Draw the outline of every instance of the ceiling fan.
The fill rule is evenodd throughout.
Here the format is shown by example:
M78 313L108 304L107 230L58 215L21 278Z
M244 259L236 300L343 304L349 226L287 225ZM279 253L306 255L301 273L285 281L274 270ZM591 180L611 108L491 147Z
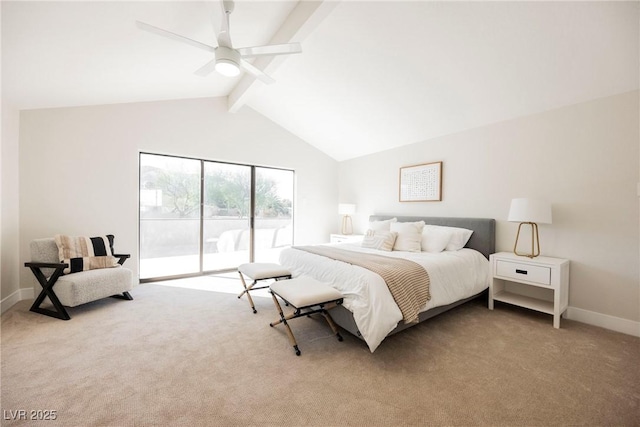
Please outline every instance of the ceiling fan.
M267 84L271 84L275 82L272 78L250 63L245 59L260 56L294 54L302 52L301 46L298 42L283 44L236 48L232 47L229 28L229 17L234 9L234 0L224 0L221 2L223 11L221 28L217 36L217 46L211 46L189 38L154 26L140 21L136 21L137 27L143 30L214 53L214 58L195 71L195 75L206 76L215 70L222 75L232 77L239 75L241 69Z

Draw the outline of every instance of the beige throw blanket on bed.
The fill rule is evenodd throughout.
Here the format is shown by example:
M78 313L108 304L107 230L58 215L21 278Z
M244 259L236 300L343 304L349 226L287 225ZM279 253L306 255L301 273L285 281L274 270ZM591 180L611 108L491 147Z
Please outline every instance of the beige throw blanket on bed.
M294 248L365 268L381 276L386 283L403 316L405 323L418 323L418 314L430 298L430 279L428 273L421 265L409 260L378 255L350 251L327 246L298 246Z

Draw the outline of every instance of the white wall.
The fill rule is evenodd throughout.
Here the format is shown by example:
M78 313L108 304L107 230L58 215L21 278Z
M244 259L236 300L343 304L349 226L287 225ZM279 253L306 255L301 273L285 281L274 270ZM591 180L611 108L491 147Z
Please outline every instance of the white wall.
M138 151L147 151L296 169L297 191L296 244L326 241L328 233L338 231L337 201L357 203L359 212L353 217L356 231L365 231L367 215L374 213L492 217L497 219L497 249L511 251L517 225L506 222L510 198L522 196L545 197L553 203L553 225L540 225L542 254L572 259L570 307L635 322L640 321L640 215L637 191L640 172L639 93L636 91L491 125L336 164L337 163L250 109L229 115L224 99L204 99L27 111L20 114L19 155L16 125L13 131L5 123L17 123L17 116L3 113L2 178L2 297L34 285L27 269L19 267L28 259L28 241L60 232L74 234L113 232L116 236L116 249L133 253L127 265L137 269L137 219ZM443 202L398 203L398 169L402 166L438 160L444 161ZM11 276L20 273L20 284Z
M0 255L0 299L2 303L2 310L21 299L19 282L18 231L19 218L18 213L18 143L19 111L3 104L2 113L2 141L0 153L2 178L0 190L2 194L0 212Z
M359 209L354 219L355 231L364 232L368 215L373 213L407 215L475 217L491 217L497 220L497 251L512 251L517 225L506 222L510 201L514 197L536 197L549 199L553 207L553 225L540 225L542 254L571 259L570 307L636 322L640 322L640 254L639 209L637 189L640 172L639 149L640 143L638 90L618 95L479 128L340 163L340 201L356 203ZM443 202L398 203L398 176L400 166L443 160Z
M28 246L30 240L59 233L73 235L114 233L116 251L133 254L126 265L137 272L138 260L138 155L141 151L294 169L296 174L295 244L326 242L336 216L338 163L251 109L246 109L234 114L227 112L226 98L204 98L188 100L22 111L20 122L20 206L20 263L29 259ZM21 286L26 289L35 283L29 271L23 268L21 272Z

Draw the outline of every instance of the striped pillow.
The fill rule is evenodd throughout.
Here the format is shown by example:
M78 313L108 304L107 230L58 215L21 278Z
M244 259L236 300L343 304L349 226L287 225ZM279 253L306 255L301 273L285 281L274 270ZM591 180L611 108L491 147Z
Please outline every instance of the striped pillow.
M62 235L56 235L55 240L58 247L59 257L60 261L70 265L63 270L64 274L79 272L94 269L116 267L118 264L116 259L113 255L113 248L114 236L110 235L95 237L73 237Z
M362 242L362 247L376 249L386 251L392 251L397 236L397 232L367 230Z

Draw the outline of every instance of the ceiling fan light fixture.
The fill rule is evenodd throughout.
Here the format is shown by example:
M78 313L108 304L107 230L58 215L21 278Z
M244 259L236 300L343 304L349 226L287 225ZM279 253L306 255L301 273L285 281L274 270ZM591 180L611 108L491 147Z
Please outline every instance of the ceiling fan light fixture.
M240 71L239 65L232 61L225 59L216 60L215 70L220 74L227 77L234 77L239 75Z
M222 46L216 47L215 54L216 61L215 70L219 73L228 77L234 77L240 75L240 68L239 64L241 58L239 53L235 50Z

